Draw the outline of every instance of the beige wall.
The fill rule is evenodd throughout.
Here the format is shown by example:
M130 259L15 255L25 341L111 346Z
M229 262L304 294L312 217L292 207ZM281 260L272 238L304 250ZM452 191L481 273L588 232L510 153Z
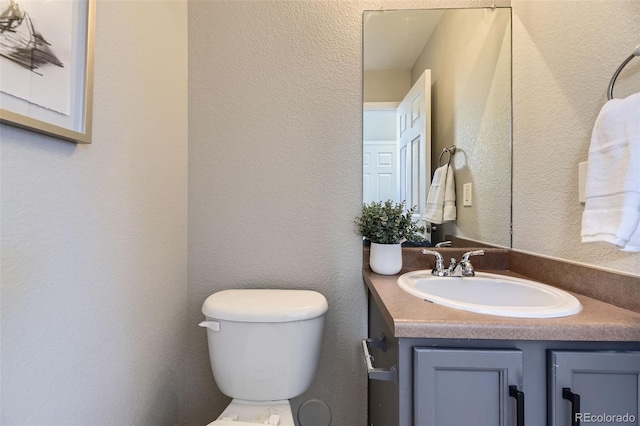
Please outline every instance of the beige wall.
M640 275L640 253L626 253L604 246L580 243L582 205L578 203L578 162L586 161L592 127L599 110L606 101L607 87L614 71L633 51L640 41L637 29L640 16L640 2L635 0L593 1L535 1L513 0L513 21L514 164L513 242L517 249ZM636 58L621 74L615 87L615 95L620 98L640 90L640 59Z
M1 155L2 330L1 365L2 402L1 425L169 425L178 424L185 336L187 277L187 112L186 1L99 1L97 7L93 145L79 145L0 125Z
M190 274L187 369L186 424L200 425L215 419L229 400L216 390L209 363L205 330L196 326L203 318L200 308L206 297L217 290L242 287L264 287L314 289L326 295L329 305L318 375L309 392L293 401L294 412L299 404L309 398L320 398L332 408L334 425L363 425L366 421L366 378L359 341L366 336L366 294L361 277L361 245L352 222L361 206L361 122L362 112L360 57L361 12L354 2L235 2L191 2L189 6L190 121L189 180L189 266Z

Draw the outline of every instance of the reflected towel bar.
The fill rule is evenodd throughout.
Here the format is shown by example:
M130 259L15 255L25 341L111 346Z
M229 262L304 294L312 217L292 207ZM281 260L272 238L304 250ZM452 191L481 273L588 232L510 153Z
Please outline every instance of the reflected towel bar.
M446 148L443 149L439 157L438 162L438 167L440 167L443 165L441 160L444 154L447 153L449 154L448 161L447 159L446 165L450 165L451 159L452 159L452 155L456 152L457 147L454 145L453 146Z

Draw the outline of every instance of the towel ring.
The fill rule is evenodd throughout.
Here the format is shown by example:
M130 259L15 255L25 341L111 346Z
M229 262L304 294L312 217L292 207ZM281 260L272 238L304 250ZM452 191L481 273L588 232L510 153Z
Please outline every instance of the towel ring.
M443 149L439 157L438 163L438 167L439 167L443 166L442 162L442 158L445 153L449 153L447 154L449 155L447 160L446 165L450 165L451 159L452 159L452 155L456 152L456 147L455 145L450 147Z
M608 90L608 100L613 100L613 88L616 80L618 76L624 67L636 56L640 56L640 45L638 45L633 53L626 59L622 63L615 72L610 82Z

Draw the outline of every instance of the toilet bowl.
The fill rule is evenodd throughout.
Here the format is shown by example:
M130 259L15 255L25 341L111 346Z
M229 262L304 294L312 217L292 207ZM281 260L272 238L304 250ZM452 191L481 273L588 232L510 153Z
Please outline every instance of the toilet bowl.
M215 381L221 392L234 399L210 426L241 426L254 425L295 426L289 400L305 392L312 383L319 359L325 315L328 307L325 297L318 292L307 290L252 289L235 289L217 292L208 297L203 304L202 311L206 318L200 325L206 327L211 367Z

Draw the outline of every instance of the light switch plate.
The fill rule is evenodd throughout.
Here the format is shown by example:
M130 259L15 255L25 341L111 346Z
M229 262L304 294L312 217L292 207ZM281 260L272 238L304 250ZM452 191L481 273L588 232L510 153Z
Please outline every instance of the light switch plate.
M468 207L472 206L472 183L465 183L463 186L463 206Z
M586 201L585 190L586 178L587 162L580 162L578 169L579 179L578 192L579 192L578 196L579 202L584 204Z

